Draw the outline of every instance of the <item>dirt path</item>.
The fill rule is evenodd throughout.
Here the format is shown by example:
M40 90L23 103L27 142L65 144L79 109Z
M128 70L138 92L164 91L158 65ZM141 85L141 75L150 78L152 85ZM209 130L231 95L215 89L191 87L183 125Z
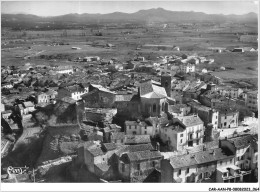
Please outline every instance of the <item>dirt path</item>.
M25 128L22 135L20 137L15 144L13 150L14 151L22 145L26 145L30 144L31 140L39 134L41 130L41 127L34 127L30 128Z

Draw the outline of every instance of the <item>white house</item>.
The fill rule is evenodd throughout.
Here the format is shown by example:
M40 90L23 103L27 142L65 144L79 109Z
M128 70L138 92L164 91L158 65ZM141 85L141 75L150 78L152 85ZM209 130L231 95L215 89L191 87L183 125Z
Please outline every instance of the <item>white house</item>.
M182 64L184 65L180 65L180 71L186 73L195 72L195 65L191 64Z
M138 120L136 121L125 121L125 134L128 135L147 135L154 136L154 127L148 122L146 122Z

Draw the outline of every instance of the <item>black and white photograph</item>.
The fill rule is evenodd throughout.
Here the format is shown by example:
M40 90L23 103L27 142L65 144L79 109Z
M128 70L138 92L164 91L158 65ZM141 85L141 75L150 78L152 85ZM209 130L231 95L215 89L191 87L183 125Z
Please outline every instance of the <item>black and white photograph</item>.
M121 186L117 190L137 190L235 191L259 191L258 173L258 33L259 1L124 1L1 1L1 182L4 190L46 190L45 186L55 184L59 190L108 190L112 186ZM67 184L78 187L66 188Z

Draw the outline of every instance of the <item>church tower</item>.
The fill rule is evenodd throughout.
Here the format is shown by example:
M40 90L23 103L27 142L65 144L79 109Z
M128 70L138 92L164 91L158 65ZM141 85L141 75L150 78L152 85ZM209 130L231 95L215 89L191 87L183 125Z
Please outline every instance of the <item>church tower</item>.
M168 97L171 97L171 76L169 75L162 75L161 78L161 86L164 87Z

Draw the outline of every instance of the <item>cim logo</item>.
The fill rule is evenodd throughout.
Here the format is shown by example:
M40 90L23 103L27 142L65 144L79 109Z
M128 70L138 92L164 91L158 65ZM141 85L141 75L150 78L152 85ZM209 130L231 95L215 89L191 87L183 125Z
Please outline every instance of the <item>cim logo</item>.
M18 175L26 173L28 171L29 167L24 166L26 167L14 167L10 166L7 168L7 172L10 176L10 174Z

